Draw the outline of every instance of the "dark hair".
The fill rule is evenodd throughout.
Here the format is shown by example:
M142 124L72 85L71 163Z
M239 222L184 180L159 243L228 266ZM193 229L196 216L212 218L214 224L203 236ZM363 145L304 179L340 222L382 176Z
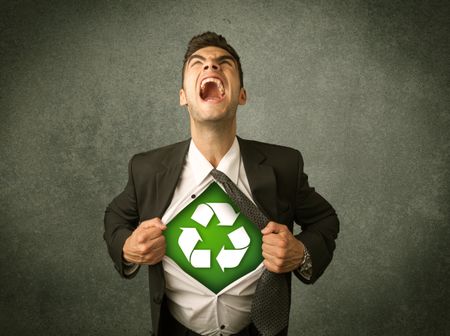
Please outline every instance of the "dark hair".
M188 44L186 52L184 56L183 66L182 71L182 87L183 85L185 68L188 60L196 51L203 48L212 46L220 48L226 50L235 60L237 64L240 78L240 86L243 87L243 73L241 65L239 56L233 47L229 45L224 37L213 32L209 32L209 31L193 37Z

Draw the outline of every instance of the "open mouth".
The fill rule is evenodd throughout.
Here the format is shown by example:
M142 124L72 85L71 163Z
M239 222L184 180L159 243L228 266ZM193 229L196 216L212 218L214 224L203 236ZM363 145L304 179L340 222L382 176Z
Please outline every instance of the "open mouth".
M222 81L219 78L209 77L202 80L200 88L200 96L202 100L209 102L217 102L222 100L225 95L225 92Z

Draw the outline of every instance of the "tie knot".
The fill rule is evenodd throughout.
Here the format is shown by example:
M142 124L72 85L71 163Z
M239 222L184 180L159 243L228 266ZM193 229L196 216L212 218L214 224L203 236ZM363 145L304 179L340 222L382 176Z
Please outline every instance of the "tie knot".
M227 175L220 171L216 169L212 169L210 173L214 178L214 179L223 184L225 183L229 183L231 181L228 177Z

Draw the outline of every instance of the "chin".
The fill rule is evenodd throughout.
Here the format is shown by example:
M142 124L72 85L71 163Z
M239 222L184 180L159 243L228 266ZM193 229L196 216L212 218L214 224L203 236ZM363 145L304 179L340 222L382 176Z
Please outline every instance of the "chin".
M215 123L222 122L228 120L232 120L235 116L226 111L213 111L215 112L203 113L197 115L197 121L205 123Z

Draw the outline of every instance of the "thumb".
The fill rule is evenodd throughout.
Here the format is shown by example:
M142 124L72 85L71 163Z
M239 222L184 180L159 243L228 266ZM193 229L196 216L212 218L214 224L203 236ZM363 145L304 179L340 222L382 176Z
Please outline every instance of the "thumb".
M166 229L166 225L162 223L162 221L158 218L153 218L153 219L142 222L140 225L143 229L155 228L159 228L160 230L164 230Z
M285 231L286 231L287 227L286 225L277 223L272 221L268 223L265 228L261 230L261 233L264 235L272 233L279 233Z

